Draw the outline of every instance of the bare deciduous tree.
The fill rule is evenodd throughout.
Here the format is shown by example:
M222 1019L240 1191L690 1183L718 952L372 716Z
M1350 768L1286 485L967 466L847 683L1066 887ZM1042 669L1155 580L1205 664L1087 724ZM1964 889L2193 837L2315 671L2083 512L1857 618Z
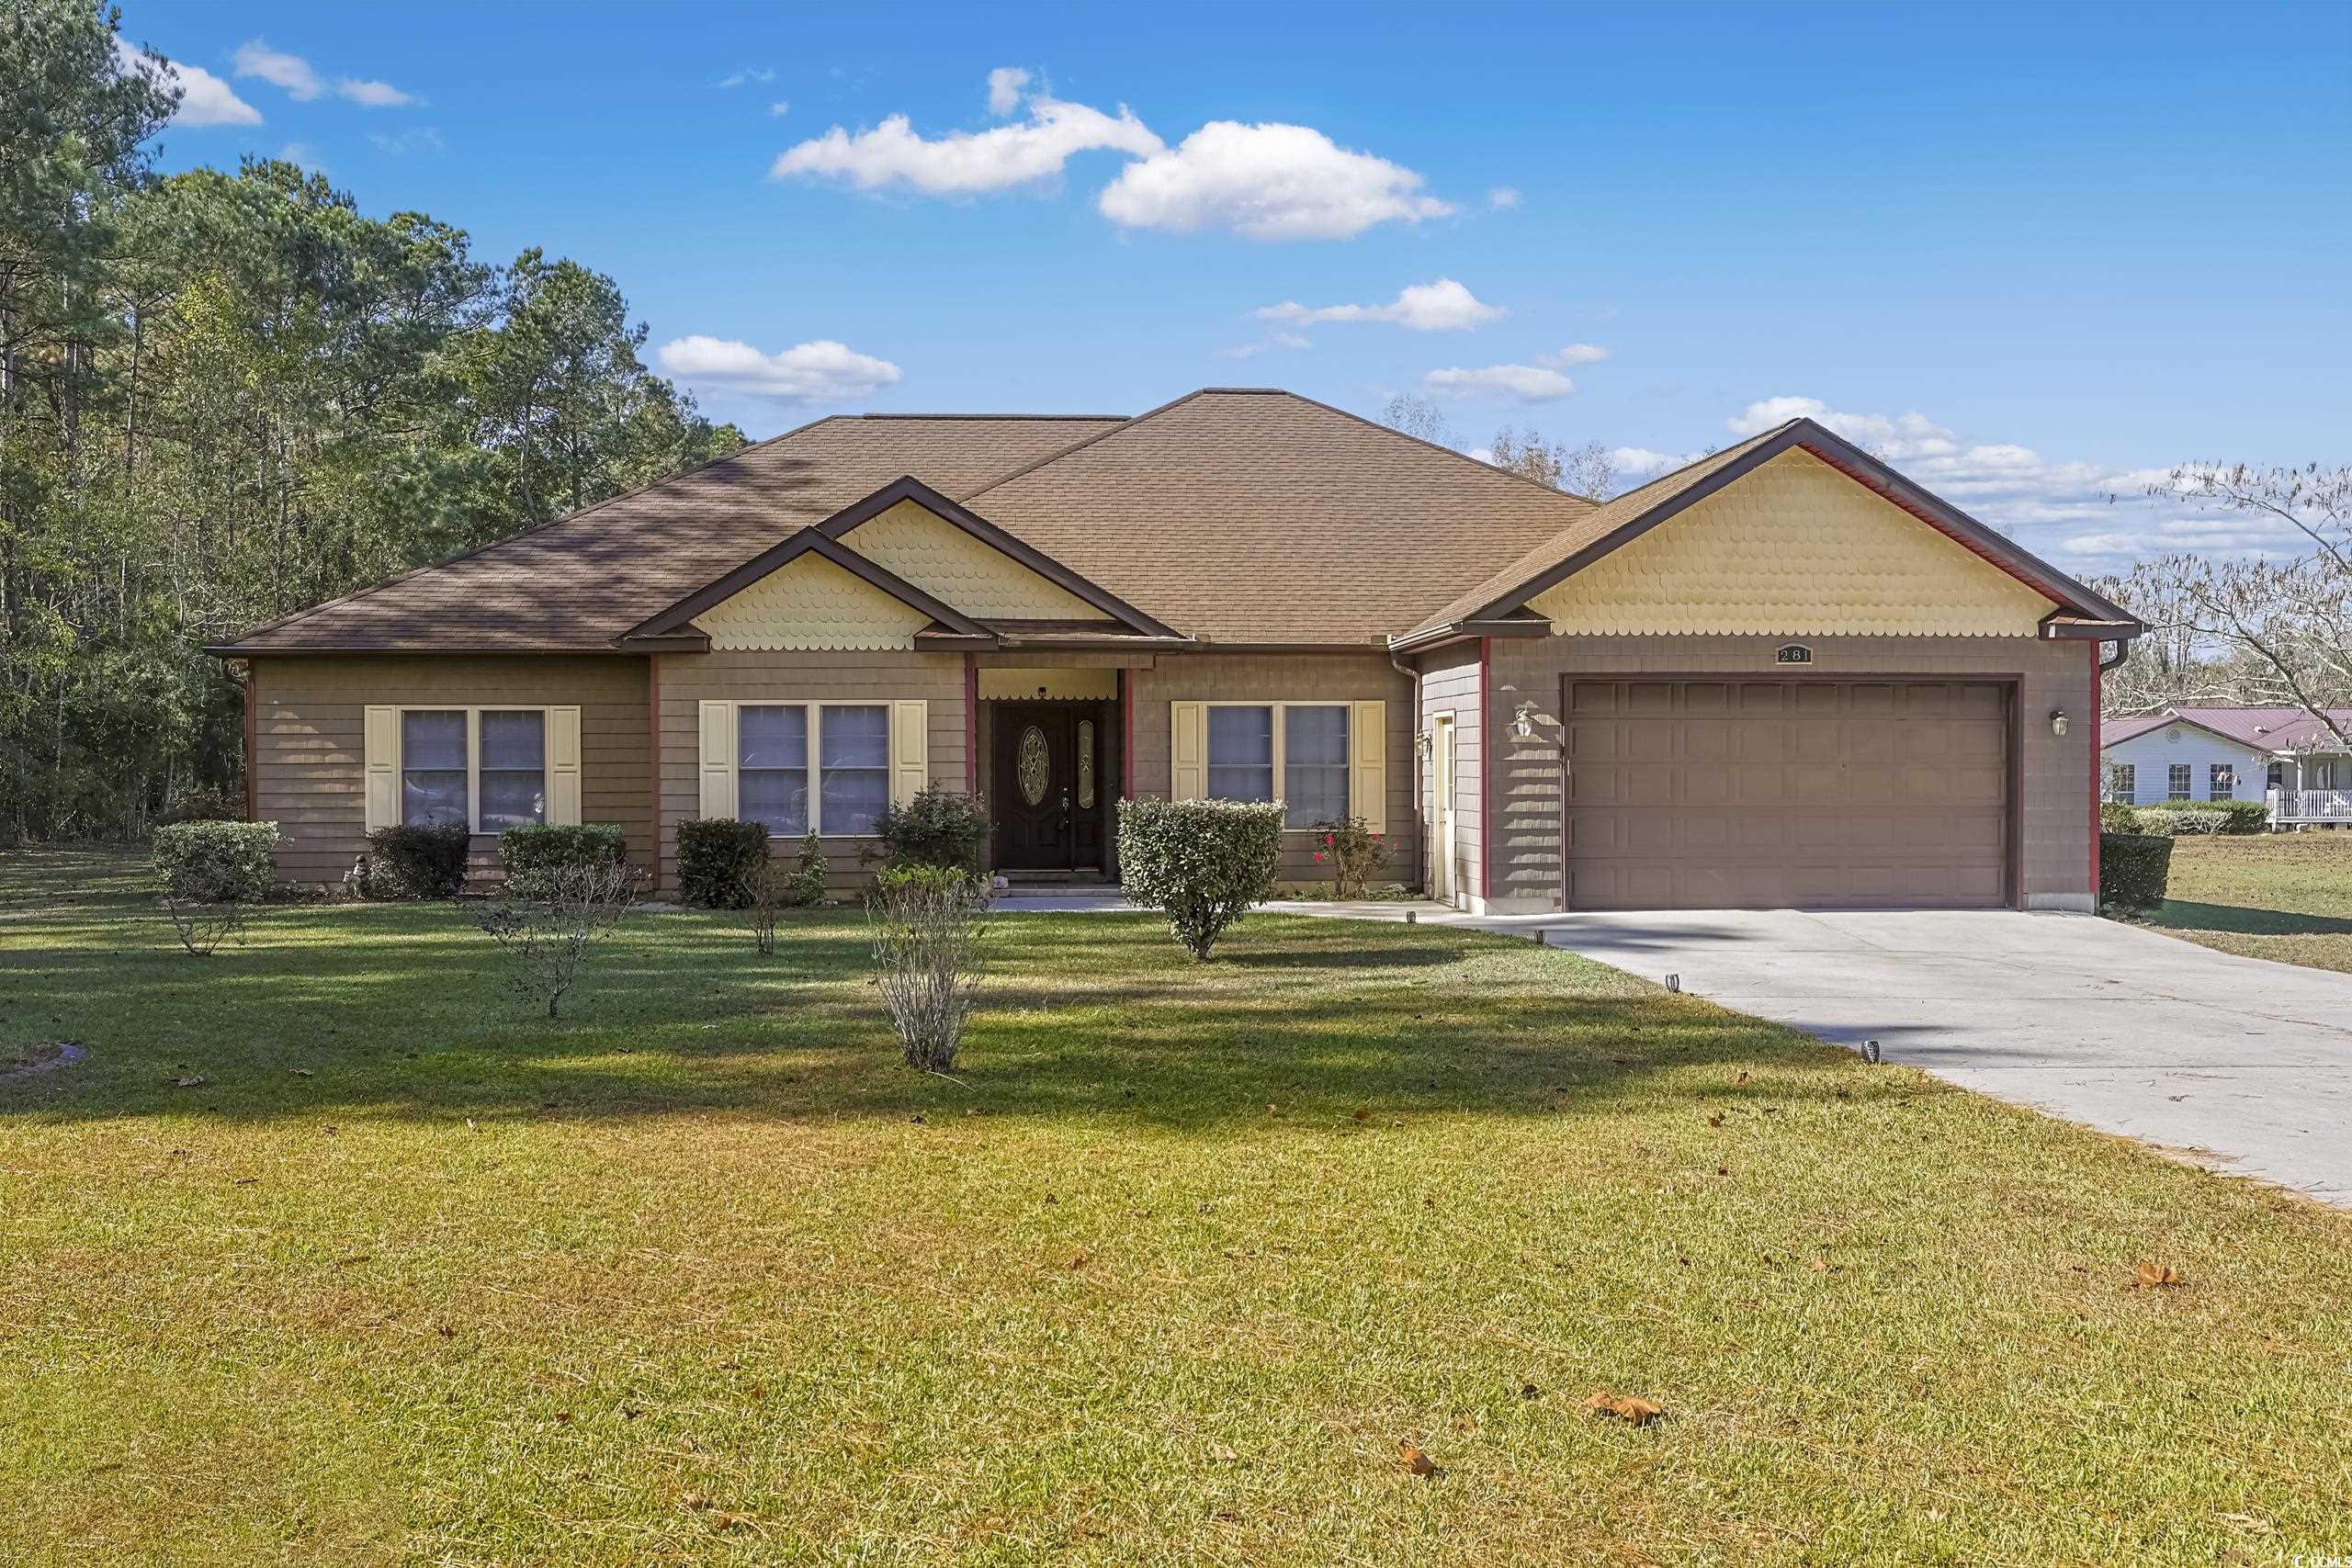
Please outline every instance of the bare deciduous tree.
M500 944L512 963L507 984L519 997L534 1003L545 999L548 1019L558 1018L560 998L573 988L591 943L610 932L629 910L642 873L624 863L567 865L536 873L528 881L526 897L512 892L485 908L476 924Z
M1442 446L1453 446L1458 445L1453 427L1441 410L1429 400L1410 394L1397 394L1385 406L1380 416L1381 423L1409 435Z
M1616 469L1607 449L1596 441L1576 448L1546 440L1540 433L1531 429L1522 432L1507 425L1498 431L1491 446L1494 464L1555 489L1594 499L1605 499L1616 486Z

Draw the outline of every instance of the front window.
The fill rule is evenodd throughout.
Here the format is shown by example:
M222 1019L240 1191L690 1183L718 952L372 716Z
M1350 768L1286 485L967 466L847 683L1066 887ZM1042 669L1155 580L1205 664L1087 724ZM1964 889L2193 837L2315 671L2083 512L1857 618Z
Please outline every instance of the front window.
M797 838L812 830L830 836L870 836L889 799L888 707L885 705L746 705L737 710L737 812L741 820L761 822L772 838Z
M741 820L760 822L772 837L798 838L809 830L808 709L800 705L743 705L738 711L738 811Z
M1295 705L1283 708L1285 826L1303 829L1319 822L1342 820L1348 816L1349 748L1349 708L1343 705Z
M1211 797L1233 801L1272 801L1274 797L1272 706L1216 705L1209 708L1207 718L1207 790Z
M2136 800L2136 767L2131 764L2117 764L2109 767L2109 798L2112 801L2124 804L2133 804Z
M544 822L546 800L546 716L537 710L485 710L479 714L479 831L498 832L509 827Z
M825 707L820 709L820 818L824 833L869 836L888 802L888 710L884 705Z
M404 711L401 716L401 821L413 826L467 825L469 820L469 802L468 711L460 710Z
M2170 799L2185 799L2189 797L2191 786L2191 769L2188 763L2176 763L2168 765L2168 787Z
M2209 799L2219 802L2233 800L2236 776L2233 764L2211 764L2209 774Z

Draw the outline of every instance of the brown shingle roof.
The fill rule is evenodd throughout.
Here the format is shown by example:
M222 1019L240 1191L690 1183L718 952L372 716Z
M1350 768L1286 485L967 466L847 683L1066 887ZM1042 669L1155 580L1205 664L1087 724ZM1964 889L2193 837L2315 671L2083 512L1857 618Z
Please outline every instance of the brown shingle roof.
M609 648L621 633L793 533L822 520L902 474L918 473L952 496L1121 423L1117 417L835 416L787 433L674 479L660 481L439 565L423 568L250 633L235 646L241 650L324 649L364 650L509 649L529 651Z
M1595 504L1294 394L1269 389L1212 389L1194 393L962 498L967 505L1075 570L1198 639L1241 643L1377 643L1418 620L1468 582L1477 581L1593 511Z
M1593 510L1593 504L1289 392L1211 388L1132 420L899 416L833 417L444 564L421 570L249 634L236 649L571 649L599 648L805 526L831 515L902 474L922 479L1078 573L1190 637L1228 642L1379 643L1467 581L1478 580Z

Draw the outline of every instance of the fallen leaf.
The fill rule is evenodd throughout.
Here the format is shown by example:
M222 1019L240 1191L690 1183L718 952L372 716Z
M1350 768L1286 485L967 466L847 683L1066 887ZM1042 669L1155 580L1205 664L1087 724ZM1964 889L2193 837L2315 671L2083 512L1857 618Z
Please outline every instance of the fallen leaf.
M1831 1266L1826 1258L1816 1257L1811 1260L1808 1266L1811 1270L1816 1272L1825 1272L1829 1270Z
M1433 1477L1442 1472L1441 1468L1420 1449L1409 1440L1399 1438L1398 1445L1400 1461L1409 1473L1425 1478Z
M700 1511L707 1508L711 1506L710 1499L704 1494L690 1491L682 1498L683 1505L690 1510Z
M1750 1079L1750 1076L1747 1071L1742 1071L1737 1076L1735 1081L1738 1084L1747 1084Z
M1645 1426L1662 1417L1665 1413L1663 1407L1655 1402L1638 1396L1619 1394L1603 1391L1595 1393L1585 1403L1585 1408L1598 1415L1624 1421L1637 1427Z
M298 1067L290 1070L293 1076L311 1077L316 1076L313 1069Z
M1520 1390L1521 1396L1524 1399L1532 1401L1540 1397L1542 1392L1537 1385L1530 1382L1521 1383Z
M1078 1269L1086 1267L1090 1260L1090 1257L1088 1253L1080 1251L1072 1258L1068 1267L1072 1269Z
M2184 1286L2187 1282L2185 1276L2176 1266L2143 1262L2136 1267L2134 1288L2143 1289L2167 1288Z
M206 1084L207 1078L201 1075L190 1075L173 1078L172 1082L174 1087L186 1088L200 1087Z
M1360 1108L1352 1112L1352 1120L1360 1123L1366 1122L1371 1119L1371 1112L1368 1108Z
M1210 1451L1212 1458L1220 1462L1233 1462L1238 1457L1236 1450L1222 1443L1212 1445Z
M1725 1118L1723 1112L1717 1112L1708 1116L1708 1126L1717 1128L1723 1125Z

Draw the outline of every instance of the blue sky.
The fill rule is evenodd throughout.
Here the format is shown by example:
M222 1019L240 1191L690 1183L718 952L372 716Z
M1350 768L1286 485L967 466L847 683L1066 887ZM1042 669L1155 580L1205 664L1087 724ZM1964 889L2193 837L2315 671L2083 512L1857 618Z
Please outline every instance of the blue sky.
M415 207L469 230L485 260L537 244L614 275L650 331L648 355L755 435L841 410L1136 412L1203 384L1280 385L1369 414L1400 390L1434 397L1469 449L1507 423L1622 450L1627 470L1717 446L1790 411L1813 412L2065 567L2093 572L2170 547L2244 549L2278 542L2256 526L2101 498L2184 458L2293 462L2352 458L2352 6L1511 7L1342 6L645 7L125 3L124 37L188 67L189 100L162 140L165 169L294 150L376 212Z

